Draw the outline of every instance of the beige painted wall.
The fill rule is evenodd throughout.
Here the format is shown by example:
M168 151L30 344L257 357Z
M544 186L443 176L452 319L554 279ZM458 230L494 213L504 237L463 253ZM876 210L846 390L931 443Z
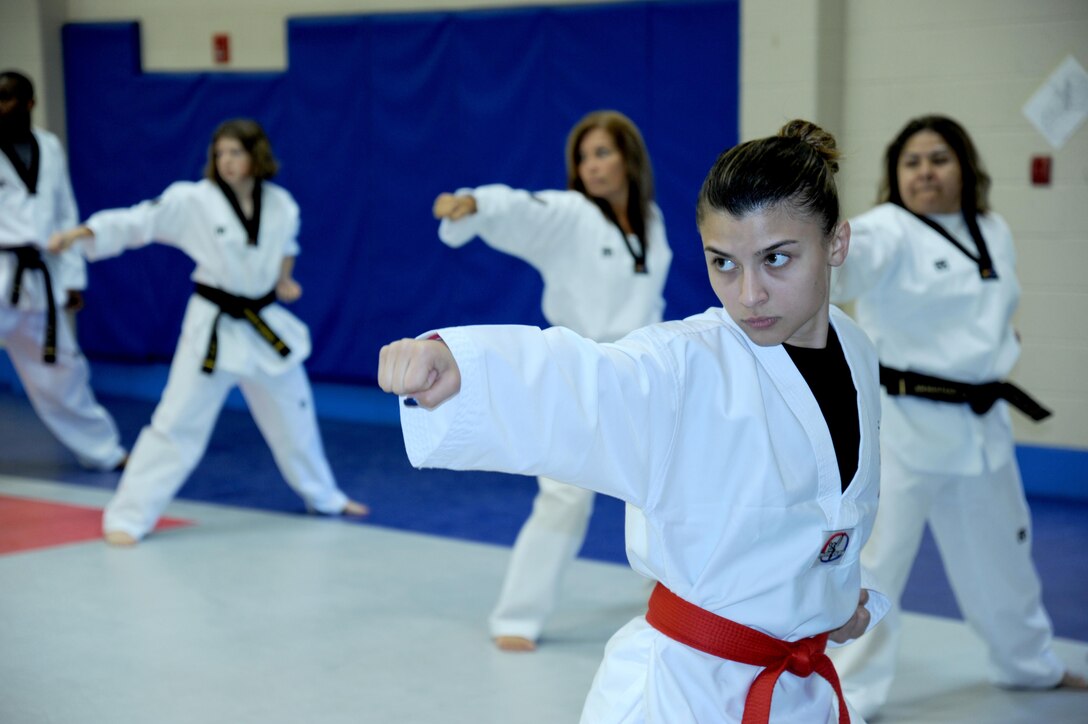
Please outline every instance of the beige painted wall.
M1013 377L1056 411L1054 418L1038 426L1014 416L1020 441L1088 449L1088 340L1088 232L1088 126L1083 126L1061 150L1053 150L1021 114L1021 106L1068 54L1088 68L1088 1L1079 0L742 0L742 135L747 138L772 133L783 121L799 116L812 118L837 134L847 156L840 179L846 214L860 213L873 202L882 148L910 116L937 111L959 118L972 133L995 181L991 201L1009 222L1017 237L1024 296L1017 322L1024 341L1024 355ZM0 5L0 65L23 67L39 82L39 123L63 132L62 96L59 89L59 22L141 19L145 67L152 70L211 69L211 34L221 31L231 34L233 61L228 70L275 69L286 67L284 18L288 16L547 4L548 0L382 0L189 0L4 0ZM1052 154L1055 174L1051 187L1034 189L1027 178L1031 155ZM552 0L553 5L581 0Z
M5 0L0 6L0 69L16 69L26 74L35 81L38 98L35 119L38 123L56 129L58 124L46 122L53 109L56 116L63 117L63 113L51 108L50 95L45 89L46 68L52 65L46 61L46 33L42 23L44 3L37 0ZM61 87L55 81L52 86Z

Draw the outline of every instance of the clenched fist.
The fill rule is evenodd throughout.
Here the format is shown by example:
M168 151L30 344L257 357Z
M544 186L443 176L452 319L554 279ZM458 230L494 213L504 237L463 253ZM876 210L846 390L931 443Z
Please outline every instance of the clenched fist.
M454 221L476 213L477 209L475 198L470 195L456 195L448 193L442 193L436 199L433 205L433 214L436 219L442 219L447 218Z
M460 392L461 380L460 371L454 358L446 344L440 340L425 340L403 339L381 347L379 358L378 381L383 391L399 395L412 396L423 408L432 409Z
M860 592L858 604L851 618L841 627L829 632L829 639L837 643L845 643L861 636L867 629L872 615L865 606L869 598L869 590L863 588Z

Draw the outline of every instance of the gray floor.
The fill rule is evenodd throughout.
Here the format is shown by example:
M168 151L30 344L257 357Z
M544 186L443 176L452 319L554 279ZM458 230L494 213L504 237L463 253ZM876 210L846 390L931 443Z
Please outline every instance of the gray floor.
M579 560L570 573L562 610L549 628L550 638L536 654L502 654L490 646L484 625L509 553L507 548L405 533L328 519L258 512L179 501L167 513L192 519L199 525L158 534L133 550L113 549L95 541L0 556L0 724L255 723L538 723L575 722L609 634L642 609L648 586L623 566ZM1002 691L986 684L982 647L960 622L909 614L900 675L881 722L995 723L1088 722L1088 693ZM96 506L106 503L107 490L0 476L0 494ZM1059 640L1058 653L1074 668L1085 671L1088 643Z

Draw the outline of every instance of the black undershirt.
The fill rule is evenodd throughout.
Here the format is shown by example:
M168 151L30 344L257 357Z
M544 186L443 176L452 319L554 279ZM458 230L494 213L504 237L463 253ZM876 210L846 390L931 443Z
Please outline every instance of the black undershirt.
M24 167L29 168L32 166L33 154L34 149L32 144L28 141L16 142L13 145L14 149L22 163Z
M842 492L846 490L856 472L860 445L860 428L858 414L857 393L852 381L851 373L835 331L829 325L827 345L823 349L804 348L787 344L783 345L805 380L817 401L830 432L835 450L841 480Z

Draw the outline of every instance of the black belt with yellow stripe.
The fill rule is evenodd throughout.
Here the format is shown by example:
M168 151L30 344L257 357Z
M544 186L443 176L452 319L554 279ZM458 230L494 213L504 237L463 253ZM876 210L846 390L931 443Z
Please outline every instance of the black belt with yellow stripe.
M277 300L274 291L256 299L234 295L217 288L198 283L193 293L219 306L219 312L214 320L207 350L201 370L206 374L211 374L215 368L218 347L217 332L218 323L223 314L249 322L266 342L282 357L287 357L291 350L259 315L260 311Z
M1009 382L991 382L978 384L966 383L908 371L903 371L880 365L880 382L890 396L906 395L915 396L938 401L968 404L974 413L981 415L989 411L997 399L1003 399L1037 422L1053 414L1020 388Z
M13 280L10 302L13 307L17 305L21 296L23 276L26 271L35 270L42 272L47 302L47 312L45 336L43 347L43 360L47 365L56 363L57 312L51 276L38 247L29 244L15 247L1 247L0 251L14 254L16 258L16 267Z

